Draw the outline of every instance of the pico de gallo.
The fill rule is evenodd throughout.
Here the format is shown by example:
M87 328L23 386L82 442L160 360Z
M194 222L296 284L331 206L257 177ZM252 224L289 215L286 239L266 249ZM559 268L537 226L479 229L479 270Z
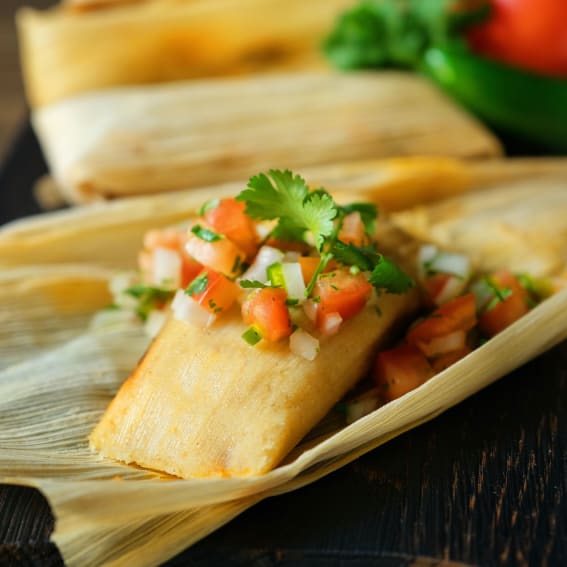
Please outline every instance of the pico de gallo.
M402 294L417 285L423 298L423 315L411 325L398 347L377 353L372 372L375 388L349 404L350 418L355 418L414 389L526 314L531 308L554 291L555 282L505 272L475 275L466 255L438 250L433 244L420 247L414 280L392 260L380 253L374 238L377 219L377 208L368 202L339 206L324 189L310 190L304 180L288 171L273 170L250 179L247 188L234 198L215 199L205 203L188 226L151 230L145 235L138 259L139 277L120 277L112 284L116 307L144 321L149 334L155 336L169 315L186 323L207 326L221 324L225 314L238 312L246 326L241 338L252 346L287 341L291 352L310 361L316 359L321 341L340 332L344 322L357 316L364 308L373 306L381 293Z

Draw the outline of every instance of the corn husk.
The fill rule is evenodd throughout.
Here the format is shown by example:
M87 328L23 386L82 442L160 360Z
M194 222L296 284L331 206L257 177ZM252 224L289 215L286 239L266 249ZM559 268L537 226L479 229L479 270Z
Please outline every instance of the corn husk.
M181 82L154 86L118 88L84 94L37 110L31 117L52 173L67 200L74 203L204 186L242 179L251 172L272 168L302 168L351 160L404 155L443 155L461 157L485 157L500 154L497 140L472 118L461 111L425 80L413 74L392 71L387 73L299 73L237 79Z
M393 217L396 224L415 237L429 240L446 249L452 248L466 250L472 261L486 271L496 270L504 265L514 272L524 272L537 276L545 276L558 272L567 261L567 173L528 179L500 185L496 190L457 196L430 207L420 207L398 213Z
M332 26L335 19L353 0L237 0L155 0L143 2L95 2L76 2L42 11L27 8L18 12L17 19L24 81L30 105L36 107L55 102L80 93L121 85L154 83L193 78L240 74L273 70L323 67L324 61L320 49L321 42Z
M37 486L47 497L57 517L54 539L68 565L157 565L267 496L292 490L313 481L409 429L431 419L518 366L567 337L567 289L550 298L499 335L416 390L348 426L331 412L277 469L257 477L203 480L180 480L101 459L89 450L87 437L124 378L129 374L149 342L140 327L130 322L106 331L89 331L56 348L0 371L0 481ZM38 252L42 233L48 238L57 224L73 227L66 235L67 249L81 238L80 228L101 234L115 231L115 235L127 235L132 225L106 224L118 203L107 203L95 205L86 218L84 210L68 211L62 224L60 212L27 222L16 240L32 242ZM26 305L25 281L30 275L12 259L12 267L4 267L5 277L12 282L10 302ZM498 185L493 168L488 176L485 169L476 178L490 179L481 195L489 197ZM104 263L105 254L109 256L108 264L117 260L107 245L97 252L97 261ZM30 321L28 329L24 316L18 332L32 332L37 320ZM85 311L80 303L70 307L58 306L68 314ZM171 216L155 207L156 224ZM0 232L0 239L21 227L17 224ZM537 188L542 178L532 176L533 186ZM132 224L139 231L140 215ZM88 274L99 268L83 267ZM522 176L529 169L521 162ZM1 313L7 308L6 301L0 305ZM502 178L512 177L507 168ZM51 267L61 272L70 267ZM65 239L59 234L62 250ZM531 170L542 170L538 163ZM511 204L515 196L508 194Z

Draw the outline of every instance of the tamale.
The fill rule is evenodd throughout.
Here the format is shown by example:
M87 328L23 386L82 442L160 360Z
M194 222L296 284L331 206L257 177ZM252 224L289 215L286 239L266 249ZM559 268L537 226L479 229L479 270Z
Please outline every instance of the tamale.
M246 325L232 319L206 331L173 318L168 322L135 371L122 387L89 439L103 456L167 472L184 478L220 476L224 477L257 475L272 469L360 378L368 368L375 349L384 345L395 324L416 306L416 295L411 294L396 296L384 295L379 302L380 317L372 307L346 322L340 333L321 344L321 350L315 361L310 362L289 352L287 343L254 350L241 339Z
M334 19L350 4L351 0L209 0L154 0L142 2L78 2L55 7L45 11L22 9L17 16L24 82L30 105L35 108L76 94L112 86L151 83L201 77L232 75L276 69L321 67L325 64L319 46L332 26Z
M249 172L273 167L303 169L308 166L397 155L443 155L461 157L493 156L501 151L495 138L446 99L426 81L414 75L402 72L341 74L318 72L234 79L192 81L147 87L118 88L86 94L39 109L31 117L52 173L68 201L79 203L103 199L202 186L246 178Z

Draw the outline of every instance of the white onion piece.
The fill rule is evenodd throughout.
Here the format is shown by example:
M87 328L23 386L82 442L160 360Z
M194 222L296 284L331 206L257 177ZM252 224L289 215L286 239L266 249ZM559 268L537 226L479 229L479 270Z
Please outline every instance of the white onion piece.
M377 388L369 391L357 398L346 403L346 420L348 424L352 423L376 410L381 404L379 394Z
M433 271L453 275L457 277L465 279L469 277L470 273L470 261L467 256L460 254L445 252L439 252L429 264L429 269Z
M257 281L264 283L268 282L267 269L272 264L283 261L284 256L283 252L275 248L268 246L262 246L259 250L257 255L253 263L243 275L238 279Z
M154 285L160 286L165 284L169 287L176 288L180 287L180 279L182 262L178 253L170 249L158 247L153 250L153 271L152 278Z
M434 259L438 252L437 246L431 244L420 246L418 254L418 267L419 275L420 279L424 279L428 276L426 265Z
M298 329L290 336L289 343L291 352L310 361L314 360L317 356L319 352L319 341L308 333L302 329Z
M167 312L163 310L154 310L149 313L147 320L144 325L144 331L147 336L151 338L155 338L159 333L165 322L167 318Z
M308 319L313 323L315 323L317 318L318 304L309 298L308 300L304 301L302 306L305 313Z
M332 336L338 333L341 324L343 319L338 312L334 312L325 315L322 322L320 329L321 333L326 336Z
M286 262L298 262L301 255L299 252L293 251L286 251L284 255L283 261Z
M215 320L216 316L203 308L182 290L180 288L176 293L172 302L171 307L175 319L202 327L208 326Z
M306 288L303 277L301 266L298 262L293 263L282 263L282 273L284 278L285 286L287 293L290 298L297 299L300 301L304 301Z
M426 357L431 358L435 357L435 356L459 350L466 346L466 332L463 330L458 330L443 336L434 338L430 341L418 341L417 345Z
M483 278L475 283L471 286L471 290L474 294L476 299L476 307L477 311L481 311L486 308L489 303L495 296L494 291Z
M454 276L450 276L443 287L433 299L434 303L439 306L457 297L463 293L467 286L467 280Z

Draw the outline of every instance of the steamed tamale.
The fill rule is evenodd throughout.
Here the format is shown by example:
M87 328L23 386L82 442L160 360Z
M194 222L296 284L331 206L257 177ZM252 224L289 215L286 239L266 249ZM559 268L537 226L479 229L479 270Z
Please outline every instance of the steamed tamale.
M39 109L32 118L52 173L69 201L82 203L93 200L188 188L246 178L250 171L276 167L303 168L307 166L396 155L447 155L463 157L492 156L500 151L498 142L472 119L461 112L425 81L411 74L393 72L381 74L361 73L345 75L330 73L287 74L234 80L224 79L183 82L157 86L122 88L90 93Z
M71 2L43 11L24 9L17 16L24 81L31 106L36 107L57 101L76 94L113 86L152 83L191 78L238 74L284 68L310 68L324 65L320 44L336 18L353 0L206 0L154 0L127 2L95 1Z

